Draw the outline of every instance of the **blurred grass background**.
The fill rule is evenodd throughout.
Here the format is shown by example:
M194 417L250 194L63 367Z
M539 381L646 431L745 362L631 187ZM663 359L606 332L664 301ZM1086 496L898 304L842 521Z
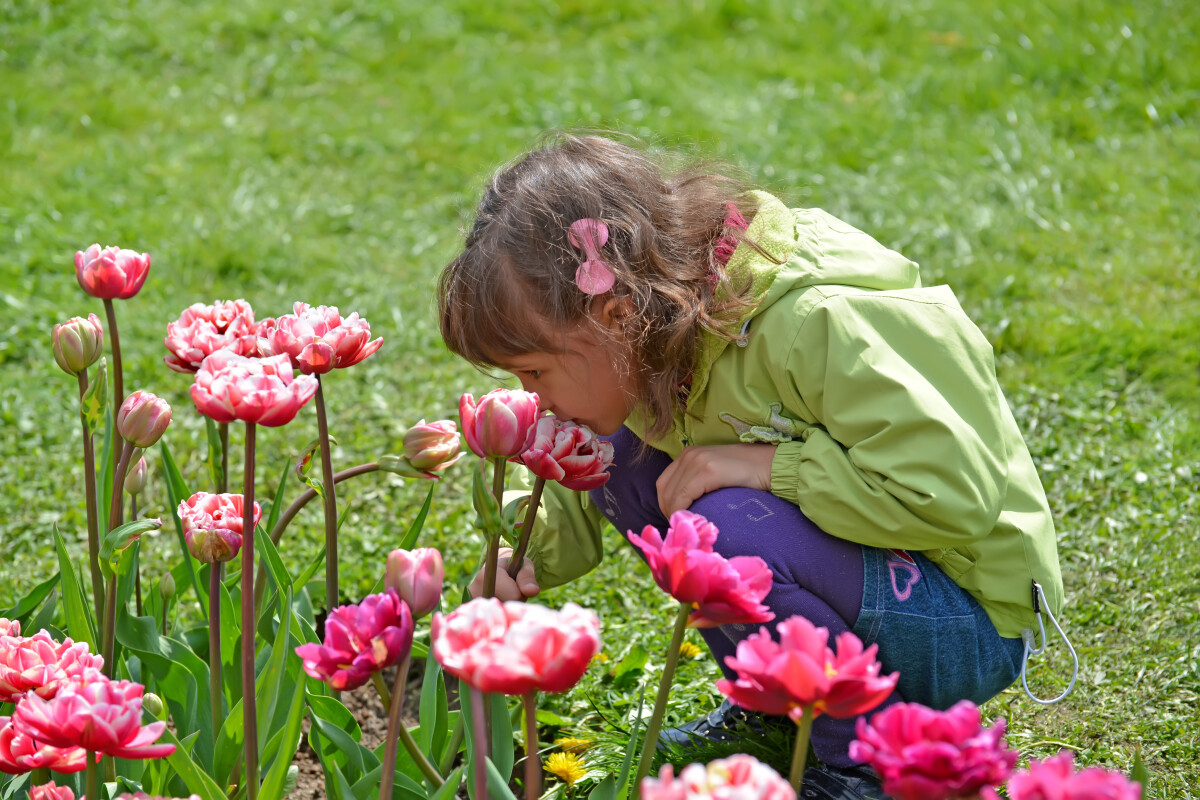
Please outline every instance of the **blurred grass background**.
M295 299L360 312L388 342L376 357L327 381L338 468L394 451L412 421L455 416L458 394L495 385L443 351L433 311L434 277L455 252L485 177L555 127L603 127L637 135L657 146L725 160L793 204L825 207L922 263L926 283L949 282L997 349L1000 375L1043 474L1056 513L1068 596L1066 627L1084 659L1079 684L1067 702L1043 709L1011 690L986 708L1009 719L1010 739L1031 757L1074 748L1080 761L1129 770L1138 749L1155 776L1146 797L1195 797L1200 745L1200 526L1196 521L1200 379L1200 49L1200 7L1190 0L979 0L778 1L417 3L316 0L175 3L0 0L0 509L0 609L53 571L49 533L56 524L78 548L85 540L74 385L49 358L50 329L69 316L103 311L75 285L71 256L94 241L149 251L154 263L143 292L118 307L129 389L144 388L167 398L177 410L167 438L193 487L205 485L203 424L191 411L187 379L162 366L164 326L192 302L245 296L262 316L286 313ZM572 599L601 610L613 662L643 644L656 670L671 611L630 552L614 546L609 565L546 598L554 605ZM342 568L348 600L367 592L423 496L423 488L376 476L350 486ZM425 542L445 548L453 580L466 581L479 552L460 475L441 486ZM634 695L624 678L602 670L556 704L565 719L624 715ZM266 489L316 432L308 411L292 427L260 431L260 485ZM671 713L681 721L715 706L715 665L703 659L687 665ZM294 570L316 552L322 526L314 512L293 525L283 548ZM1041 694L1057 694L1070 665L1059 655L1032 679ZM169 534L142 549L151 570L179 557ZM147 513L169 515L161 483L150 484Z

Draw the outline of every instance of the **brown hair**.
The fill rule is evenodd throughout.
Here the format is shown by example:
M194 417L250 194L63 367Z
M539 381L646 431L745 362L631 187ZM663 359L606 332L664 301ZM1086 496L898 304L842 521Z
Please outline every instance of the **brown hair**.
M558 134L544 144L498 171L487 186L461 254L444 269L439 279L439 306L442 336L450 350L478 366L495 366L524 353L561 351L564 334L582 324L596 324L589 312L592 299L575 284L575 272L585 255L568 241L568 225L581 218L597 218L607 225L610 236L601 253L617 279L605 297L625 298L629 313L622 325L630 362L619 366L633 376L638 400L649 414L651 439L665 434L682 403L679 390L691 376L700 331L704 330L732 340L739 336L733 321L747 304L748 285L732 286L715 260L714 249L721 235L743 238L741 229L725 228L727 204L732 203L749 219L756 209L742 182L694 164L672 171L642 150L603 136Z

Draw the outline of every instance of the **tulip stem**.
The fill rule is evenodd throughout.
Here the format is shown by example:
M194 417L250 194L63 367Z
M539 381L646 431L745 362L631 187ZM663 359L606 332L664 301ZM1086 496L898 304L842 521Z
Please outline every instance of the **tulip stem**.
M39 767L31 771L30 776L30 787L43 785L50 781L50 770L46 767Z
M814 710L812 706L806 706L798 723L798 729L793 754L789 779L792 786L798 796L803 783L803 776L805 769L814 718Z
M243 537L241 583L241 675L242 679L245 783L247 800L256 800L258 789L258 742L255 694L255 649L254 556L255 531L254 524L254 488L256 423L246 422L243 497Z
M98 798L101 796L99 790L99 779L98 768L95 757L94 751L86 751L85 784L86 798Z
M465 730L465 723L463 715L459 714L455 726L451 734L449 744L442 759L439 763L439 774L444 775L448 775L464 738Z
M487 798L487 764L490 730L485 721L484 706L484 693L473 688L468 689L472 713L474 732L475 787L474 798Z
M124 401L123 378L123 371L119 337L114 305L111 298L105 298L104 302L113 359L113 382L114 402L112 407L115 411L120 409ZM123 440L120 433L114 428L112 435L112 443L113 463L115 468L122 449ZM119 503L121 499L119 494L115 502Z
M137 562L137 568L135 571L135 605L137 616L142 617L144 612L142 593L142 587L140 577L140 557ZM136 495L131 497L131 522L136 522L138 517L138 509Z
M221 468L217 490L219 494L227 493L228 489L228 468L229 436L229 423L218 423L218 429L219 439L221 446Z
M484 531L489 538L485 556L485 569L482 596L489 599L495 595L500 535L498 531ZM493 494L496 499L498 508L503 508L504 475L507 461L503 458L492 458L493 470Z
M537 800L540 796L540 783L541 763L538 748L538 730L536 718L536 710L537 694L535 690L524 694L523 701L525 716L525 773L526 795L527 800Z
M223 678L221 652L221 634L220 621L223 562L212 562L210 566L209 597L209 655L210 677L210 702L215 747L221 725L223 705Z
M103 625L102 654L104 662L103 669L104 674L111 678L115 678L115 619L116 613L118 576L115 571L109 578L107 585L103 615Z
M113 491L110 510L109 528L110 532L120 526L123 515L123 509L122 494L129 465L135 448L133 444L124 441L117 465L117 469L113 477Z
M371 674L371 681L381 702L386 710L390 710L392 702L392 695L389 691L384 682L380 672L376 671Z
M435 789L441 787L445 781L421 751L402 721L402 713L407 675L409 670L410 657L406 655L398 667L388 703L388 729L381 775L380 800L392 797L398 742L402 742L413 761ZM372 675L382 700L386 691L378 671Z
M683 641L691 608L690 604L681 602L675 623L653 711L647 729L633 789L633 800L640 798L640 784L649 772L662 724L668 697L679 656L680 647Z
M92 581L94 609L98 612L102 607L104 592L104 581L99 564L99 529L95 461L93 438L88 427L82 404L88 385L87 371L81 371L77 376L81 403L80 416L83 434L84 467L85 475L85 495L89 552L89 562Z
M546 480L539 476L535 480L526 510L526 514L517 546L511 557L508 569L508 575L515 580L521 568L525 554L528 548L529 541Z
M331 612L338 604L339 598L338 575L338 553L337 530L338 522L335 483L332 464L326 407L324 396L322 376L318 374L315 400L318 422L318 430L322 470L322 492L324 500L326 553L326 612Z

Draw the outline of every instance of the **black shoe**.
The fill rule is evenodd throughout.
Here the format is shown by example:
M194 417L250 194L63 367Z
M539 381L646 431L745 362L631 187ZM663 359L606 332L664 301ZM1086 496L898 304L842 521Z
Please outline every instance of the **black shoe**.
M719 707L705 717L691 721L680 726L663 730L658 737L658 749L689 749L703 742L716 743L730 742L747 734L765 736L769 728L795 729L795 725L787 717L770 717L744 709L725 699Z
M871 769L864 766L845 768L838 768L830 766L814 766L806 769L803 776L804 780L797 800L890 800L882 791L880 780Z

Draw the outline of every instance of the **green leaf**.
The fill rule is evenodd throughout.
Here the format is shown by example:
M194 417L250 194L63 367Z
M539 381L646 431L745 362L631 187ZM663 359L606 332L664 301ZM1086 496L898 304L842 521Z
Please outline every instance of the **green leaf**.
M256 554L266 569L267 574L272 582L272 589L276 591L282 591L285 586L290 592L293 582L281 558L277 549L267 533L260 524L255 531L255 538Z
M453 800L463 780L465 767L461 766L451 772L447 777L443 786L431 795L429 800Z
M222 461L223 451L218 424L210 418L205 417L208 449L207 457L211 480L215 491L224 483L223 478Z
M225 800L226 796L217 783L202 770L193 760L188 752L168 727L163 733L159 743L172 743L176 745L174 753L167 757L168 762L183 781L189 792L200 796L201 800Z
M1149 797L1151 775L1142 758L1141 748L1139 745L1135 750L1135 758L1130 777L1133 780L1141 784L1143 796Z
M322 569L324 565L327 547L324 544L316 556L310 563L301 573L292 584L294 591L298 593L302 587L306 586L311 581L318 571Z
M285 722L273 739L278 739L274 743L270 741L263 752L264 763L270 764L259 795L265 800L283 800L288 769L293 760L299 743L305 703L305 693L302 685L293 684L291 688L291 702Z
M511 767L507 770L501 770L489 757L486 761L487 773L488 800L494 800L498 798L502 800L518 800L509 788L507 774L511 774Z
M612 688L618 690L633 687L640 678L643 670L649 659L649 655L645 648L640 645L634 645L615 667L613 671Z
M502 776L505 783L511 774L514 760L513 737L513 728L506 697L498 694L484 695L485 701L490 703L491 711L491 726L490 755L495 759L493 766ZM476 689L467 690L471 695L463 712L468 753L467 762L472 765L476 756L475 741L476 734L470 704L475 702ZM468 788L474 783L468 779ZM460 694L460 703L465 699Z
M321 480L308 476L313 464L313 455L320 450L320 440L316 439L309 442L297 457L295 468L296 475L302 482L316 493L318 497L324 498L324 492ZM336 439L329 437L331 446L336 443Z
M56 525L54 529L54 540L59 564L68 636L77 641L87 642L92 653L98 653L98 637L95 626L95 618L82 591L74 570L74 565L66 550L65 543Z
M108 408L108 397L107 364L106 358L102 357L99 361L96 369L95 378L90 381L84 395L80 400L82 416L90 434L94 436L100 432L102 421Z
M36 586L7 610L0 611L0 617L21 622L24 628L27 619L33 612L50 594L59 581L60 576L55 574ZM37 630L31 630L25 635L32 635Z
M281 621L273 644L270 658L262 672L257 676L255 694L259 701L256 705L259 734L259 753L266 753L266 735L272 730L278 701L285 688L285 666L292 651L292 645L290 641L291 623L294 615L291 611L291 586L286 583L285 603L281 610ZM259 529L260 538L269 542L269 538ZM300 687L293 686L291 691L298 691Z
M428 794L423 786L404 773L398 771L394 773L392 795L393 800L427 800ZM359 779L352 788L357 800L374 800L379 796L382 773L382 764Z
M420 698L419 715L421 722L419 733L422 751L435 763L440 762L446 743L448 723L448 702L443 673L436 659L427 657Z
M175 512L180 502L191 496L180 471L172 456L164 438L160 440L161 464L168 493L169 507L172 511L178 542L183 554L183 562L186 566L186 576L196 595L204 619L208 620L207 601L207 593L197 580L194 562L187 547L181 520ZM177 586L176 593L178 597L186 587L181 585L182 574L176 576Z
M269 534L274 532L275 527L282 513L284 506L283 502L284 492L286 487L289 462L285 461L271 503L266 524L265 529Z
M613 776L609 775L602 780L592 791L588 796L590 800L616 800L617 796L617 789L615 780Z
M96 478L97 482L97 518L101 528L106 527L110 518L110 512L115 466L113 462L114 430L112 408L105 408L105 422L103 442Z
M430 510L432 499L436 485L434 484L429 487L424 503L417 516L401 541L399 545L399 549L412 550L422 529L427 516Z
M488 473L489 461L481 459L473 473L472 488L472 502L479 519L479 523L485 535L489 539L499 536L504 528L497 501L491 490L491 479Z
M161 520L149 518L126 523L104 534L101 540L99 559L102 567L107 566L106 574L110 574L115 571L114 556L131 545L145 532L161 528Z
M332 763L326 770L326 780L327 790L335 800L355 800L355 795L353 789L339 767L336 763Z

